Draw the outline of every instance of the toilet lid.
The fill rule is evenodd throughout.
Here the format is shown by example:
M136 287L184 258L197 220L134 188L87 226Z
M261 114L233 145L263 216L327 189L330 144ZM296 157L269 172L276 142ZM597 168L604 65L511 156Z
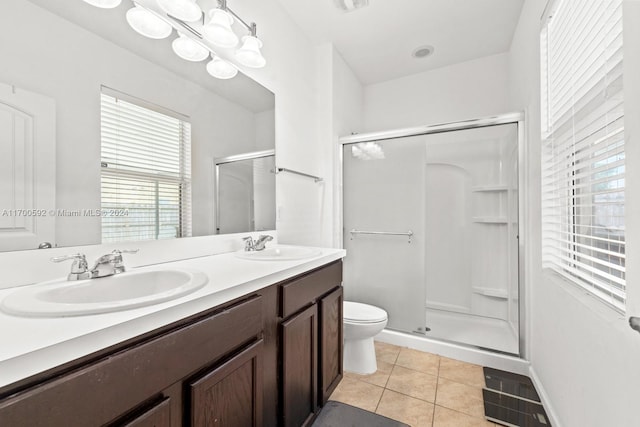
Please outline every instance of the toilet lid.
M387 320L387 315L386 311L380 308L366 304L355 302L345 301L343 305L343 314L344 320L361 323L373 323L385 321Z

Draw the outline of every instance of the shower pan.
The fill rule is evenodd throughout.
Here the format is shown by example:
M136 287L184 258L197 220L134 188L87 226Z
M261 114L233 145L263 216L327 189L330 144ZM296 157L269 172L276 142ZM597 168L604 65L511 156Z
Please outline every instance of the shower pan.
M345 299L380 306L388 312L389 318L387 329L515 355L520 354L519 210L519 150L522 121L520 113L491 118L395 131L341 137L343 169L343 245L347 251L344 267Z

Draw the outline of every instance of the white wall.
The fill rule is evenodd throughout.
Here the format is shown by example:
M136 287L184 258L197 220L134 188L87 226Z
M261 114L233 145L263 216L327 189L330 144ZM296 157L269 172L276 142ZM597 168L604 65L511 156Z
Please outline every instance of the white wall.
M470 119L509 112L508 61L508 54L499 54L436 69L385 82L366 86L364 92L364 127L361 131L376 131Z
M245 19L258 23L258 35L264 44L262 51L267 61L266 68L249 70L242 67L247 74L276 94L275 118L276 148L276 164L280 167L288 168L315 175L322 175L325 167L318 129L318 103L317 60L315 47L288 15L277 0L237 0L232 6L233 10ZM319 245L323 240L322 221L323 187L306 178L280 172L277 176L276 192L278 216L276 225L281 243Z
M49 96L57 101L57 208L70 210L100 208L100 86L104 85L189 116L192 123L193 233L197 235L213 234L214 228L213 201L213 158L243 151L253 151L255 144L254 117L253 113L175 74L42 9L26 1L11 1L0 16L1 39L7 40L21 34L17 43L3 42L0 46L0 55L4 64L12 65L0 67L0 81ZM57 244L61 246L93 244L101 241L100 217L58 217L57 222Z
M321 187L323 192L322 219L322 245L332 247L342 247L342 210L341 165L339 155L341 148L338 141L339 137L361 129L363 120L363 86L332 44L328 43L317 47L318 69L317 76L320 95L318 101L319 115L318 133L323 154L322 162L325 166L323 173L324 182Z
M532 373L542 390L547 408L556 418L554 425L573 427L628 426L637 425L638 419L636 405L637 387L640 382L640 336L628 327L625 317L595 301L583 292L541 270L540 249L540 162L539 29L544 3L537 0L526 0L510 50L510 87L512 98L512 109L526 109L527 145L525 171L528 183L526 190L528 202L524 234L527 244L525 271L527 275L527 286L528 348L527 353L532 365ZM632 179L640 174L640 146L635 139L640 133L640 123L636 120L626 120L627 160L627 281L630 297L637 299L640 292L638 265L640 240L639 179ZM640 32L637 25L640 20L640 1L626 0L625 5L625 116L637 118L640 114Z

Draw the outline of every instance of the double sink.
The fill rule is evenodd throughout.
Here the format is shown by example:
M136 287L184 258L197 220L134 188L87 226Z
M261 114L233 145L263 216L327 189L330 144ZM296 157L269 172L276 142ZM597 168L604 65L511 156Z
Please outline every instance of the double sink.
M96 279L69 281L62 279L29 286L19 289L5 297L0 306L3 311L14 315L32 317L62 317L106 313L152 305L183 297L200 289L208 283L208 276L202 272L177 269L126 272ZM235 258L254 261L286 261L306 259L321 255L320 249L279 245L258 251L243 251L235 252Z

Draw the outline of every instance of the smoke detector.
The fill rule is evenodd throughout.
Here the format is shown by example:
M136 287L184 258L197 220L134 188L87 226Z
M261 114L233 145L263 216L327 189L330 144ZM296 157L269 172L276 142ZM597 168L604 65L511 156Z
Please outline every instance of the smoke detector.
M350 12L363 7L368 6L370 0L334 0L334 4L335 4L337 8L344 12Z

